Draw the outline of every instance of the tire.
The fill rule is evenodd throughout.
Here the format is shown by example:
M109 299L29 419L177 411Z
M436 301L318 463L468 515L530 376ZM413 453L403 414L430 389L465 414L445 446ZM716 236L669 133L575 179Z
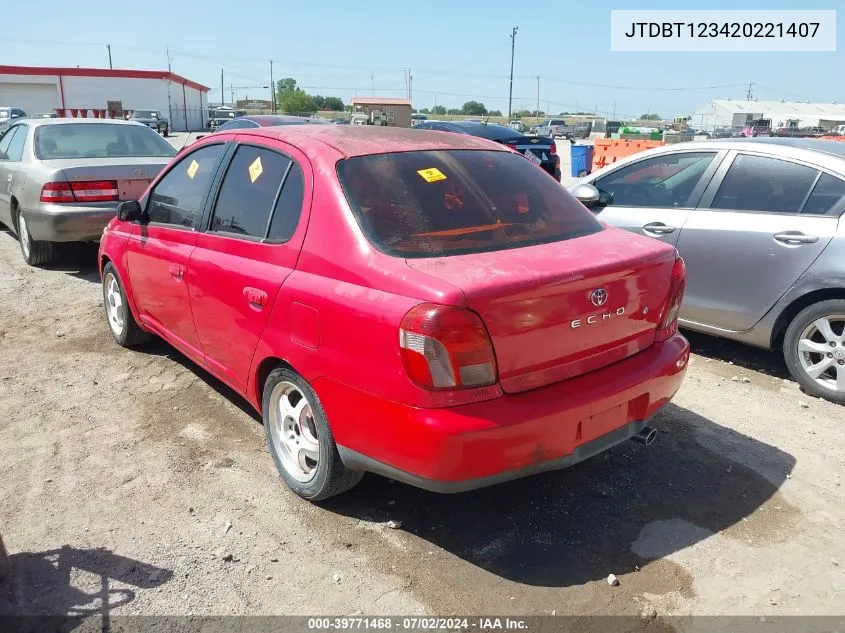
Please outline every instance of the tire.
M15 223L22 255L27 264L34 267L46 265L53 261L55 254L55 247L53 242L33 240L29 232L27 223L25 217L22 213L17 213Z
M796 315L788 327L784 336L783 351L787 366L791 374L806 393L841 404L845 404L845 300L827 300L809 306Z
M169 133L169 129L166 125L163 130L162 135L163 137L167 137Z
M327 418L319 399L306 380L294 371L286 368L278 368L270 372L265 382L262 399L263 421L268 447L281 477L292 491L309 501L320 501L347 491L360 482L364 473L346 468L341 461Z
M0 585L9 577L9 573L10 567L9 562L8 555L6 550L1 535L0 538Z
M109 262L103 268L103 296L105 316L110 330L116 342L123 347L131 348L146 342L150 339L150 334L141 329L135 320L128 303L123 285L114 266Z

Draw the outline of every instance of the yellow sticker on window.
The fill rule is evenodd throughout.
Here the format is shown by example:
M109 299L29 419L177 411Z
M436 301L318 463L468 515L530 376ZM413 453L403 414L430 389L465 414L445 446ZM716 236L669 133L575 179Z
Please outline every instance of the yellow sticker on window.
M263 168L260 156L259 156L250 164L249 169L249 176L252 183L253 183L260 177L263 172Z
M192 160L187 170L187 175L192 179L194 178L200 166L196 160Z
M439 169L435 168L430 168L426 169L418 170L417 172L426 182L430 183L439 181L444 180L447 178Z

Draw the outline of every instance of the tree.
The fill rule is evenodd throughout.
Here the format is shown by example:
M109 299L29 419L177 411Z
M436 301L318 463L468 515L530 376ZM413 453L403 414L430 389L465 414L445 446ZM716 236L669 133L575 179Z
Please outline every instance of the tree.
M436 106L435 106L431 109L431 113L435 115L442 115L447 114L447 109L445 106L440 105Z
M312 113L318 110L314 98L307 94L302 89L295 89L297 90L280 93L278 100L278 104L282 112L289 114L299 114Z
M332 111L345 111L345 106L343 100L338 97L325 97L324 104L324 109Z
M326 98L320 95L316 95L312 97L316 106L318 110L322 110L326 109L325 104Z
M418 110L418 113L421 114L427 115L431 113L430 109L428 108L422 108Z
M281 94L281 93L294 91L297 89L296 84L296 79L289 77L281 79L277 81L277 93Z
M457 115L464 114L464 113L461 109L453 108L452 109L448 109L445 113L445 114L452 115Z
M468 115L482 116L487 114L487 109L484 104L476 101L467 101L461 109L461 113Z
M497 117L501 117L503 116L501 111L499 110L493 110L488 112L488 115L491 116Z
M658 114L654 113L645 113L647 114L642 114L640 117L641 120L661 120L661 118Z

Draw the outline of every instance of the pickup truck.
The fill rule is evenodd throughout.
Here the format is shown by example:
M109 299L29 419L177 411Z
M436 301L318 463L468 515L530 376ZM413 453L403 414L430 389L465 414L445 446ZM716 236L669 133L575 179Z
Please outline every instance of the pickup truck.
M539 136L545 136L550 138L561 137L571 138L574 133L574 126L566 124L566 121L562 119L548 119L536 126L536 134Z
M169 124L168 119L164 117L156 110L134 110L128 119L142 123L155 130L164 136L168 136L169 130Z

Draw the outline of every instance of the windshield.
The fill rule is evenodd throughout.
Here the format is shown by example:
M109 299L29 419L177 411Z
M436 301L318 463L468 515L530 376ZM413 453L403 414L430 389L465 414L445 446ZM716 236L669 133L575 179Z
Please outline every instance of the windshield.
M10 112L11 111L7 110L0 109L0 119L7 118L9 118L9 114Z
M339 162L337 169L346 196L362 230L374 246L387 254L400 257L430 257L499 250L563 240L598 232L602 227L592 214L543 171L520 155L509 152L452 150L404 152L348 158Z
M70 123L59 125L43 125L36 128L34 139L34 148L37 158L43 160L69 158L145 157L173 157L176 153L175 148L148 127L135 124L79 123Z
M144 110L135 110L130 118L142 119L140 118L158 118L158 114L156 111Z

